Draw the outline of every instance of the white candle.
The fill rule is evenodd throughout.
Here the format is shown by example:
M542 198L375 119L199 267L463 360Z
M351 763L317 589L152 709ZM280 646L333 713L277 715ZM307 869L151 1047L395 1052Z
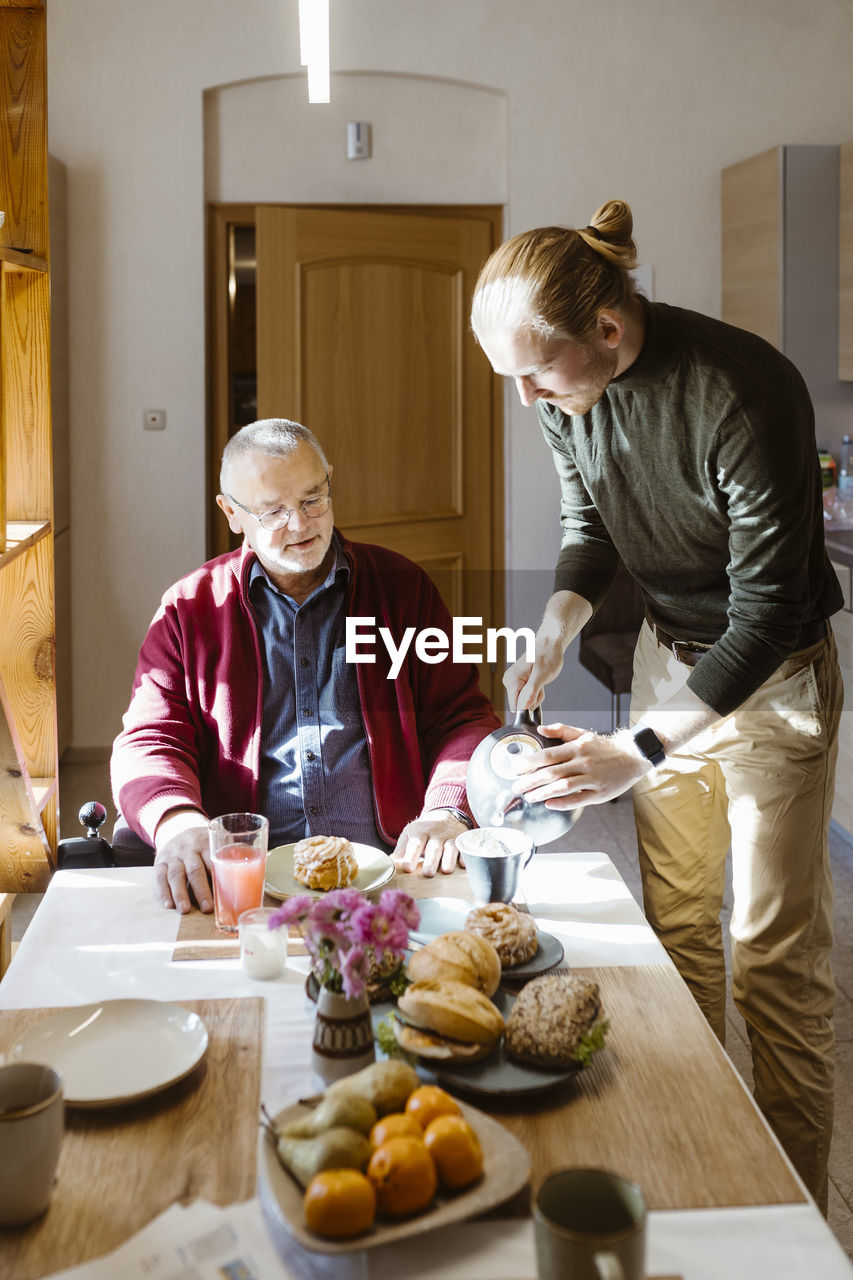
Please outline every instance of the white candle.
M240 917L239 928L242 966L249 977L259 980L270 980L279 977L286 967L288 934L287 927L270 930L268 922L273 908L257 908L243 913Z

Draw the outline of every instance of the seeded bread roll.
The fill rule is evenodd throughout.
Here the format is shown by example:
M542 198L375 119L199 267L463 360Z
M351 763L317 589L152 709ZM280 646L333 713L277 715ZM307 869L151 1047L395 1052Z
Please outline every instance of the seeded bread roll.
M500 982L502 969L498 953L489 941L475 933L464 931L450 931L437 937L412 955L407 965L408 973L413 982L429 980L462 982L476 988L487 996L493 995Z
M506 1056L526 1064L554 1069L568 1069L572 1067L580 1039L592 1029L600 1016L600 998L598 984L584 977L570 975L544 975L528 983L517 997L507 1020L504 1044Z
M295 844L293 852L293 875L298 882L311 889L326 891L337 888L346 888L352 884L358 873L358 866L350 841L342 837L319 835L301 840Z
M494 946L503 967L508 968L531 960L538 950L537 926L531 916L520 912L509 903L488 903L471 911L465 920L466 929L484 938Z

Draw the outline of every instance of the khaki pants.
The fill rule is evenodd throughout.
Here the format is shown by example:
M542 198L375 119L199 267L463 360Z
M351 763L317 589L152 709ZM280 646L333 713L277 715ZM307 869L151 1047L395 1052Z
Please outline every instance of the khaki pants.
M821 1209L827 1212L827 1163L833 1123L834 1057L832 947L832 886L827 839L833 799L838 725L844 694L832 635L795 654L739 708L671 757L634 787L634 803L646 915L720 1040L725 1036L725 975L720 918L727 850L732 849L734 903L731 924L733 1000L746 1021L752 1051L756 1101ZM691 673L643 625L635 655L630 719L635 724L647 710L677 694Z

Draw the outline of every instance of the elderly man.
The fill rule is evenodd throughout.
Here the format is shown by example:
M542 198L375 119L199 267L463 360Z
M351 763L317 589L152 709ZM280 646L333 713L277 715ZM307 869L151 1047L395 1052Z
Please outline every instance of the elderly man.
M517 664L504 677L512 703L534 706L562 666L564 650L599 604L621 558L643 590L648 614L635 652L630 728L608 737L561 724L544 730L554 743L517 785L528 797L558 808L604 802L632 786L646 913L715 1031L724 1037L726 980L720 920L727 849L731 842L734 890L731 926L734 999L746 1021L753 1053L756 1098L817 1201L825 1208L833 1100L832 889L828 848L841 699L840 675L829 619L843 601L826 554L813 411L803 380L788 360L761 339L707 317L639 297L629 274L636 263L631 212L624 202L610 201L582 229L539 228L508 240L486 262L475 290L472 324L492 367L514 380L523 404L534 405L560 478L562 539L554 589L537 636L535 663Z
M432 581L414 563L387 549L347 541L333 527L330 467L315 436L301 424L273 418L245 426L229 441L223 453L218 502L242 548L214 559L178 582L165 594L140 651L131 702L113 749L111 769L115 803L133 831L155 849L156 890L164 906L190 910L190 891L203 912L213 909L208 872L208 818L226 812L259 811L269 816L271 845L319 834L341 835L392 852L404 870L451 871L456 863L455 836L472 824L465 797L466 764L476 744L499 724L470 664L421 662L410 648L396 679L389 679L387 654L377 645L374 663L346 661L346 616L376 618L399 642L407 627L452 629L449 615Z

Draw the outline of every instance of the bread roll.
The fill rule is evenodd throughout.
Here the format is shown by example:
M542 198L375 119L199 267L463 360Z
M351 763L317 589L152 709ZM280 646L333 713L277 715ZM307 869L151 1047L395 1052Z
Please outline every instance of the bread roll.
M504 1031L504 1019L493 1003L476 988L460 982L427 980L413 983L398 1000L398 1009L417 1026L457 1040L486 1044L494 1043Z
M577 974L563 975L545 975L528 983L519 994L507 1019L504 1047L507 1056L523 1063L553 1069L570 1069L574 1063L574 1055L581 1037L589 1032L598 1020L601 1012L598 983Z
M501 977L501 962L497 952L490 942L474 933L463 931L452 931L438 936L411 956L406 968L413 982L431 981L455 981L474 987L489 997L497 990Z

